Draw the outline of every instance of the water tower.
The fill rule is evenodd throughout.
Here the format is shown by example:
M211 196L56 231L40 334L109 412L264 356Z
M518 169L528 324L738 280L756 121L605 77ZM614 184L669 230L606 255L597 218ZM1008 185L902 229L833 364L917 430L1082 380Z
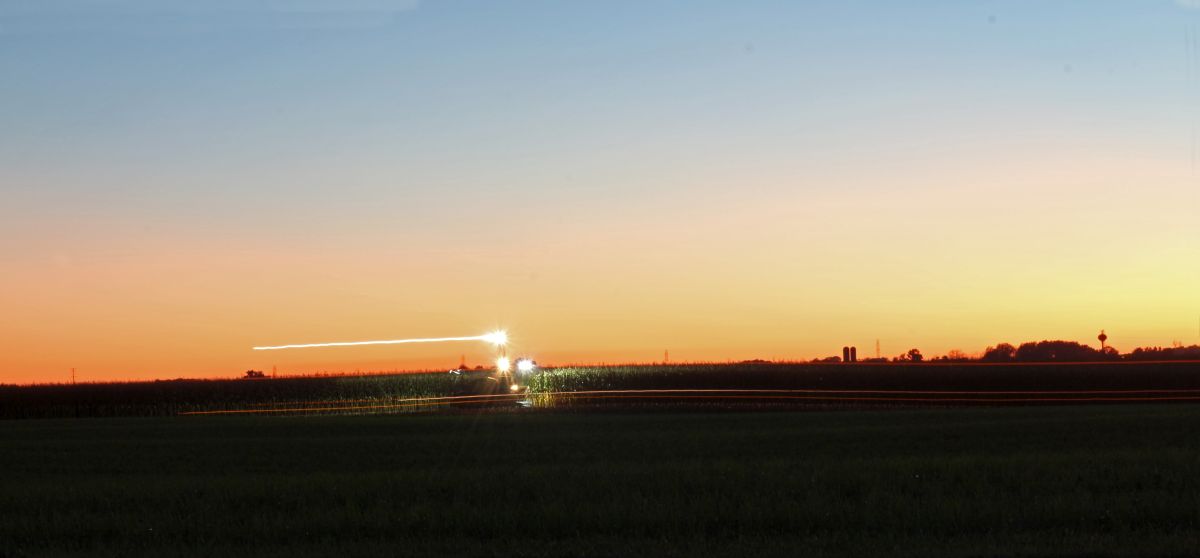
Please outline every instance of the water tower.
M1105 343L1108 338L1106 334L1103 329L1100 333L1097 338L1101 344L1101 350L1104 351L1106 347Z

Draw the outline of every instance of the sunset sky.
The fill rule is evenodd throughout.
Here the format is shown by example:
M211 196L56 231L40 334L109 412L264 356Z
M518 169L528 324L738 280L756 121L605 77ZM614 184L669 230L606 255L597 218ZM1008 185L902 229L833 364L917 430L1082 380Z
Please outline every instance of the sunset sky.
M485 363L491 351L482 343L253 352L253 345L510 333L514 351L548 363L676 360L804 359L839 354L843 344L893 357L915 346L927 355L1039 339L1094 340L1103 327L1118 350L1200 340L1200 1L1151 0L1007 1L343 1L0 0L0 383L66 382L74 366L81 381L238 376L250 368L287 373L423 368Z

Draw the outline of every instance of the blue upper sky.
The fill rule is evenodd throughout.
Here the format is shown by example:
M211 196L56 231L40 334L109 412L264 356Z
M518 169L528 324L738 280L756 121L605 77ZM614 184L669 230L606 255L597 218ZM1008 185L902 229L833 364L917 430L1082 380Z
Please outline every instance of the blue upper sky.
M602 150L626 164L649 164L645 158L702 166L688 154L722 152L742 146L769 158L771 145L836 150L857 144L871 160L920 131L924 141L958 141L955 130L999 129L1061 119L1145 135L1190 116L1197 61L1188 59L1187 36L1195 33L1200 11L1173 0L827 2L753 1L456 2L401 0L210 2L160 1L4 0L0 5L0 168L37 175L66 163L102 183L107 169L135 167L204 176L221 168L256 167L304 157L339 157L348 165L386 161L432 181L444 181L445 164L485 167L502 173L529 159L577 165ZM536 181L510 189L545 188ZM68 179L63 188L90 188ZM108 189L139 188L104 182Z

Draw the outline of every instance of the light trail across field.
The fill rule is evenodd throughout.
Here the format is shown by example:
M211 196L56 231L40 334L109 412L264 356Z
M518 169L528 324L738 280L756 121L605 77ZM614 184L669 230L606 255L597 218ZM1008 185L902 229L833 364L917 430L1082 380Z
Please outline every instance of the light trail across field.
M592 396L613 394L622 395L645 394L695 394L701 396L705 394L786 395L791 394L830 395L935 396L949 395L962 396L1035 396L1046 395L1069 396L1138 396L1191 395L1200 396L1200 389L1143 389L1105 390L876 390L854 389L648 389L644 390L604 390L564 391L514 394L510 393L391 399L393 403L418 401L431 402L466 399L523 397L545 395L561 396L580 395ZM272 407L378 403L388 402L388 398L359 398L334 400L304 400L285 402L255 403L251 407Z
M576 400L656 400L697 402L706 400L782 402L789 401L818 403L893 404L949 404L960 405L1109 403L1132 402L1200 402L1200 389L1087 390L971 391L871 390L687 389L664 390L604 390L488 394L396 399L389 402L376 400L308 401L277 403L275 407L182 412L181 415L308 413L351 411L355 412L450 405L501 403L514 403L531 398L559 398L561 403ZM377 403L365 405L354 403Z
M309 348L358 346L373 345L386 345L420 343L483 341L499 346L507 344L507 334L503 331L495 331L483 335L454 337L397 339L387 340L317 343L281 345L277 346L260 346L252 347L253 350L275 350Z

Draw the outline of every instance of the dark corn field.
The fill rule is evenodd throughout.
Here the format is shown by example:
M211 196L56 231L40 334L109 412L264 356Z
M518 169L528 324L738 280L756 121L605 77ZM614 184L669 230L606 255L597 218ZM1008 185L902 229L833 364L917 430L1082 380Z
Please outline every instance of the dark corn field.
M159 416L211 412L304 414L325 413L352 414L440 411L485 406L496 409L520 407L550 408L681 407L750 409L951 405L1200 401L1200 362L1155 362L998 364L861 364L751 363L556 367L505 379L490 371L459 374L432 373L328 377L294 377L274 379L176 380L150 382L0 386L0 419ZM671 393L595 393L610 391L630 391L661 390ZM510 382L518 384L519 391L510 391ZM718 391L727 393L698 393L694 390Z

